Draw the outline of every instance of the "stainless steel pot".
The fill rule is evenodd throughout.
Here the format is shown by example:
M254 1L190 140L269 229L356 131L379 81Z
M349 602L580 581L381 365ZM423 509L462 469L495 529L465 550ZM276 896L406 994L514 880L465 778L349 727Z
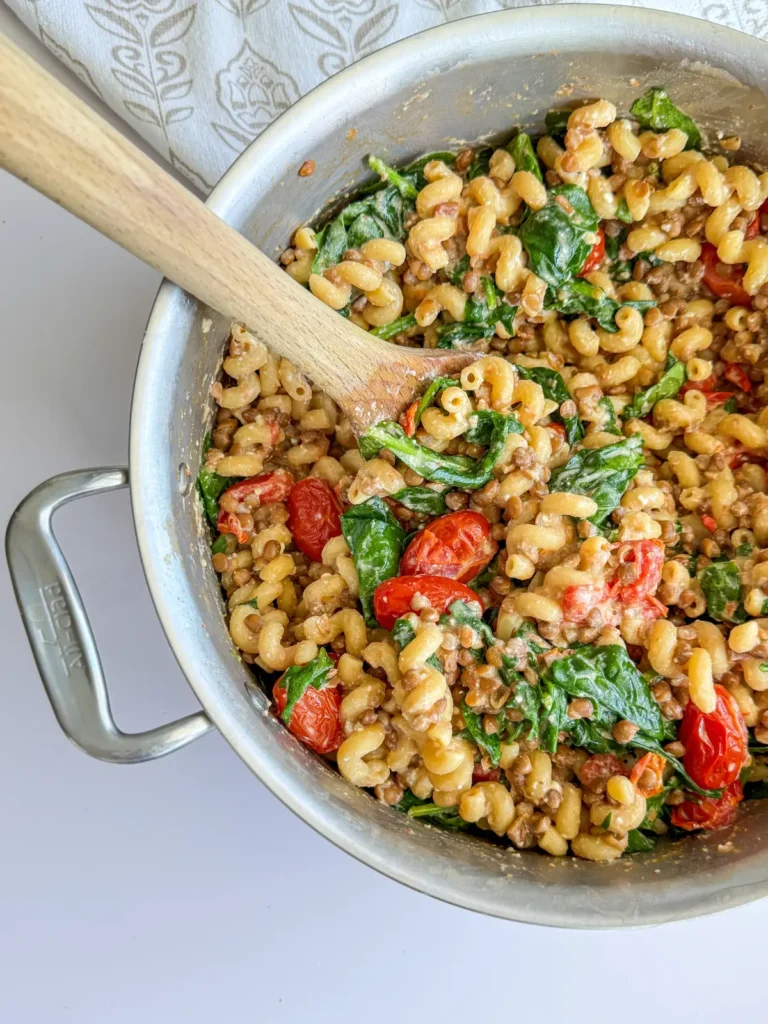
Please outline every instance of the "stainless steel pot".
M50 528L51 514L64 502L129 484L125 469L72 472L44 483L21 504L8 527L7 553L21 611L47 692L63 730L83 751L109 761L135 762L164 755L216 727L263 782L307 823L355 857L400 882L457 905L514 920L559 926L596 927L655 923L713 912L757 898L768 892L768 803L750 806L732 833L702 836L606 865L526 854L422 825L385 808L306 750L271 715L246 666L234 657L194 485L204 433L213 414L207 391L220 363L228 323L166 281L159 291L147 328L135 385L130 438L131 491L137 535L148 584L170 645L205 711L137 736L121 734L112 718L95 643L76 587ZM328 198L355 185L370 151L395 162L525 125L540 129L547 109L561 97L608 97L624 110L646 86L667 83L676 101L710 133L743 134L745 158L765 158L764 127L768 122L768 44L742 34L690 18L654 11L582 4L517 10L459 21L402 41L343 71L305 97L262 134L235 163L208 199L211 207L267 253L279 253L297 224L311 218ZM297 176L299 164L311 156L318 168L310 179ZM734 851L720 854L717 847L731 837Z

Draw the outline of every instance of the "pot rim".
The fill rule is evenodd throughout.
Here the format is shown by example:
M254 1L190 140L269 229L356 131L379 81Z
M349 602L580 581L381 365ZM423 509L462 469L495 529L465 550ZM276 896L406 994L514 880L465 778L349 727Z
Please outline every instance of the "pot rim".
M590 908L587 902L572 908L557 898L558 883L553 884L549 900L531 899L531 887L522 885L520 899L501 908L481 896L464 893L459 885L435 873L412 871L371 842L323 816L321 803L311 803L296 774L276 772L268 754L249 741L248 724L234 706L225 706L193 651L208 642L204 627L190 621L169 582L167 525L168 509L159 509L153 498L158 483L151 464L144 464L143 453L151 452L153 440L148 432L153 398L162 383L159 352L174 341L174 317L196 302L170 281L163 280L151 311L139 358L131 410L130 435L131 496L134 522L143 570L155 608L177 662L201 704L230 745L266 787L309 826L357 860L412 889L460 907L518 922L560 927L591 928L655 924L701 916L746 903L768 894L768 856L762 856L758 871L754 865L703 885L696 893L678 882L665 887L663 901L658 887L629 883L640 903L632 914L622 910L621 901L627 897L626 886L618 886L610 907ZM528 7L475 15L429 29L391 44L345 68L310 91L269 125L228 168L205 203L226 222L235 216L244 186L262 161L268 164L273 141L287 132L299 137L301 129L327 114L331 97L358 87L365 94L375 94L375 80L394 77L424 63L425 42L431 55L453 57L460 38L462 54L472 54L474 45L485 54L512 38L532 53L549 48L539 40L553 38L573 49L588 45L590 17L600 17L603 33L616 26L618 33L613 50L637 53L634 29L647 31L648 11L616 5L569 3L550 7ZM654 39L689 51L695 60L698 49L738 51L745 68L768 64L768 42L695 17L653 10Z

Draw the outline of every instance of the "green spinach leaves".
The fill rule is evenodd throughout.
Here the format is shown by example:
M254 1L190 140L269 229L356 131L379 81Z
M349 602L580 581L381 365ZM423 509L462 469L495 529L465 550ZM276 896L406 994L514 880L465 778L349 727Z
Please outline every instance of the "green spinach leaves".
M634 418L642 418L650 413L657 402L663 399L674 397L687 380L686 366L671 353L667 357L663 373L657 382L653 385L636 393L630 403L624 409L621 416L625 419Z
M235 482L234 478L223 477L216 473L205 468L205 456L212 445L211 436L207 432L203 442L201 457L201 467L197 480L197 487L205 513L209 521L213 526L217 525L219 510L218 499L225 489Z
M535 152L531 137L525 132L520 131L507 145L507 151L514 157L516 171L527 171L533 174L539 181L543 183L543 176L540 164Z
M517 365L517 371L520 377L527 380L532 380L540 385L546 398L556 402L559 408L565 402L571 401L570 395L561 374L552 369L544 367L536 367L528 368ZM584 437L584 429L579 418L576 414L564 417L558 408L553 417L564 426L569 446L573 446Z
M739 566L733 560L724 562L711 562L701 573L700 584L707 601L707 611L713 620L735 623L743 623L747 617L741 601L741 581Z
M549 190L547 205L539 210L531 212L519 228L519 238L528 255L530 268L553 289L558 289L568 280L578 275L591 251L594 241L586 239L597 231L599 220L585 191L576 185L564 184Z
M631 105L630 113L639 123L642 128L649 128L656 132L665 132L673 128L681 129L687 136L686 149L699 148L701 141L701 134L694 121L675 106L670 99L666 89L662 87L652 87Z
M286 704L280 716L281 720L289 726L294 708L309 686L319 690L327 684L330 672L334 669L334 665L325 648L320 649L314 659L306 664L290 666L281 679L281 685L286 689Z
M360 591L360 599L366 623L374 628L377 624L373 611L373 593L380 583L397 575L405 540L405 532L382 498L374 497L361 504L353 506L341 516L342 533L353 557L358 575Z
M638 434L615 443L594 449L582 449L574 454L566 465L553 472L550 481L550 491L567 491L592 497L597 502L598 508L594 516L590 517L590 522L600 527L618 505L629 484L644 463L642 439Z

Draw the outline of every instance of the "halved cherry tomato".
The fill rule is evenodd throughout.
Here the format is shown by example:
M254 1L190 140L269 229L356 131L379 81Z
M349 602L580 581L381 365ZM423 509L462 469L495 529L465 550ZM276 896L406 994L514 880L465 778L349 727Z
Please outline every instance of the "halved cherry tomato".
M327 686L319 690L310 685L293 708L288 726L289 731L308 747L320 754L327 754L339 748L343 738L339 712L342 696L340 688L332 686ZM281 685L282 675L273 687L273 696L279 716L287 704L287 691Z
M474 784L481 782L492 781L499 781L500 777L500 769L496 768L486 769L483 768L480 763L476 763L473 769L472 780Z
M724 378L731 382L744 392L750 392L753 388L753 384L743 367L736 363L728 363L723 374Z
M224 491L222 496L227 495L239 502L244 503L251 507L283 501L289 494L295 483L295 479L291 473L284 469L277 469L260 475L244 479L231 486Z
M564 620L571 622L585 622L591 612L611 598L611 590L608 584L575 584L566 587L563 591L561 599Z
M639 612L643 618L652 620L661 617L667 617L669 609L659 600L653 595L644 595L636 605L632 606L634 610Z
M598 233L598 237L578 276L583 276L600 267L603 261L605 253L605 234L603 228L599 226Z
M638 792L647 799L662 792L664 787L663 771L667 761L660 755L649 751L633 767L629 777Z
M250 534L244 530L237 514L220 510L217 519L217 528L220 534L231 534L235 535L239 543L244 544L248 541Z
M726 827L735 821L737 805L743 800L743 786L737 779L727 787L722 797L718 799L704 798L697 800L690 799L673 808L670 816L672 824L679 828L690 831L697 829L712 831Z
M399 422L407 437L413 437L416 432L417 426L415 418L419 403L417 400L411 404L400 417Z
M748 240L752 239L758 235L760 230L760 210L755 212L753 219L750 222L745 231L745 239Z
M338 497L332 488L326 481L313 477L307 477L296 484L292 489L287 499L288 519L288 527L298 548L308 557L316 562L320 562L324 546L331 539L342 534L340 519L342 507Z
M401 559L400 570L403 575L420 575L443 576L465 582L474 578L493 558L498 548L497 542L490 537L490 523L481 513L464 509L444 515L434 520L418 533L408 545Z
M600 783L605 781L613 775L628 775L628 770L614 754L597 754L588 758L577 772L578 777L583 786L595 790L600 789Z
M686 749L683 761L686 770L695 783L704 788L713 789L727 787L737 779L746 759L748 738L747 730L741 710L733 697L723 686L715 684L716 708L713 713L704 713L690 700L687 706L679 730L679 739Z
M710 376L700 381L693 381L689 380L684 383L680 390L680 394L684 394L691 390L701 391L707 393L714 392L718 385L720 379L713 372Z
M700 515L700 519L707 530L713 533L717 530L717 523L713 516L706 514L702 514L704 515Z
M481 604L477 594L464 584L444 576L425 576L399 576L383 582L375 589L373 601L374 614L381 627L387 630L391 630L396 620L412 611L411 603L414 597L418 594L426 598L433 609L440 613L445 612L453 602L458 600Z
M731 391L716 391L712 392L709 392L705 395L708 407L713 407L726 402L730 399L735 397L735 393Z
M705 284L717 297L726 299L733 304L747 306L751 304L751 297L742 286L744 271L743 265L736 265L729 267L729 276L722 276L717 272L717 268L720 263L715 246L705 243L702 247L701 260L705 267L703 278Z
M630 606L640 602L643 597L654 594L661 580L661 573L664 562L664 544L658 539L631 541L621 544L618 551L619 566L632 563L635 567L635 578L633 582L622 584L618 575L615 581L616 595L622 604Z

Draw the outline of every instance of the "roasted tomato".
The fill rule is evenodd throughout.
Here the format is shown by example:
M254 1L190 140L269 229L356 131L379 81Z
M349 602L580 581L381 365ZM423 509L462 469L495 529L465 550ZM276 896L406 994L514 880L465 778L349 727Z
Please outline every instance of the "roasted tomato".
M739 363L728 363L722 376L741 390L748 393L752 391L753 385L744 368Z
M283 501L288 497L295 483L295 479L291 473L284 469L278 469L260 475L244 479L228 487L223 493L222 497L229 496L235 500L251 507Z
M416 420L416 413L420 402L416 401L411 404L400 417L399 422L405 432L406 436L411 437L415 435L417 427Z
M749 306L751 302L751 296L741 287L745 268L741 265L731 266L727 268L729 272L728 276L721 276L717 269L720 264L715 246L705 243L702 247L701 260L704 265L704 284L719 298L724 298L736 305Z
M375 617L383 629L391 630L396 620L412 611L411 602L418 593L427 599L432 608L440 613L445 612L454 601L461 600L467 602L481 603L477 594L464 584L444 576L399 576L383 582L375 589L373 601Z
M720 799L702 798L696 800L690 799L673 808L670 816L672 824L678 828L690 831L700 829L712 831L729 826L735 820L737 807L744 797L741 781L731 782Z
M561 603L564 619L569 622L585 622L593 610L606 602L611 596L610 586L606 584L574 584L565 588L561 597Z
M310 685L293 708L288 726L289 731L308 747L320 754L327 754L338 749L343 739L339 713L342 697L341 688L330 686L318 690ZM282 677L274 684L273 695L278 716L284 711L287 701L287 693L285 688L281 686Z
M499 544L490 537L490 522L479 512L466 510L449 513L434 520L418 533L408 545L401 559L400 570L404 575L415 576L422 575L443 576L463 582L471 580L489 563L496 553Z
M753 218L750 222L745 231L745 239L750 240L757 236L760 230L760 215L762 208L761 206L761 210L756 211Z
M594 245L581 270L579 276L583 276L600 267L603 261L605 253L605 233L601 226L598 230L598 238Z
M709 532L714 533L717 529L717 523L715 519L710 515L706 514L702 514L700 517L701 521L705 527Z
M714 789L726 787L737 780L747 756L748 733L742 714L735 700L722 685L716 684L715 688L717 699L715 711L709 714L703 712L690 700L679 728L679 739L686 749L683 761L686 770L695 783L706 789Z
M472 780L474 784L482 782L493 781L499 781L501 772L499 768L491 768L487 769L483 768L481 764L477 762L473 769Z
M661 793L664 787L663 772L667 761L659 754L649 752L642 756L632 769L629 777L638 792L647 799Z
M220 509L217 520L217 528L220 534L233 534L237 539L238 543L245 544L249 540L250 534L243 527L237 514L233 512L227 512Z
M577 772L578 780L587 788L597 791L606 780L614 775L627 775L627 769L619 759L613 754L597 754L588 758Z
M645 597L654 594L660 583L665 551L663 542L651 539L630 541L621 544L618 550L619 567L615 583L616 589L616 596L622 604L629 606L637 604ZM630 582L622 583L622 574L630 575L634 572L634 579ZM634 569L622 570L622 566L632 566Z
M342 506L335 492L327 482L315 477L307 477L296 484L292 489L286 501L289 515L288 527L299 550L315 562L320 562L324 546L331 539L342 534L340 519Z

